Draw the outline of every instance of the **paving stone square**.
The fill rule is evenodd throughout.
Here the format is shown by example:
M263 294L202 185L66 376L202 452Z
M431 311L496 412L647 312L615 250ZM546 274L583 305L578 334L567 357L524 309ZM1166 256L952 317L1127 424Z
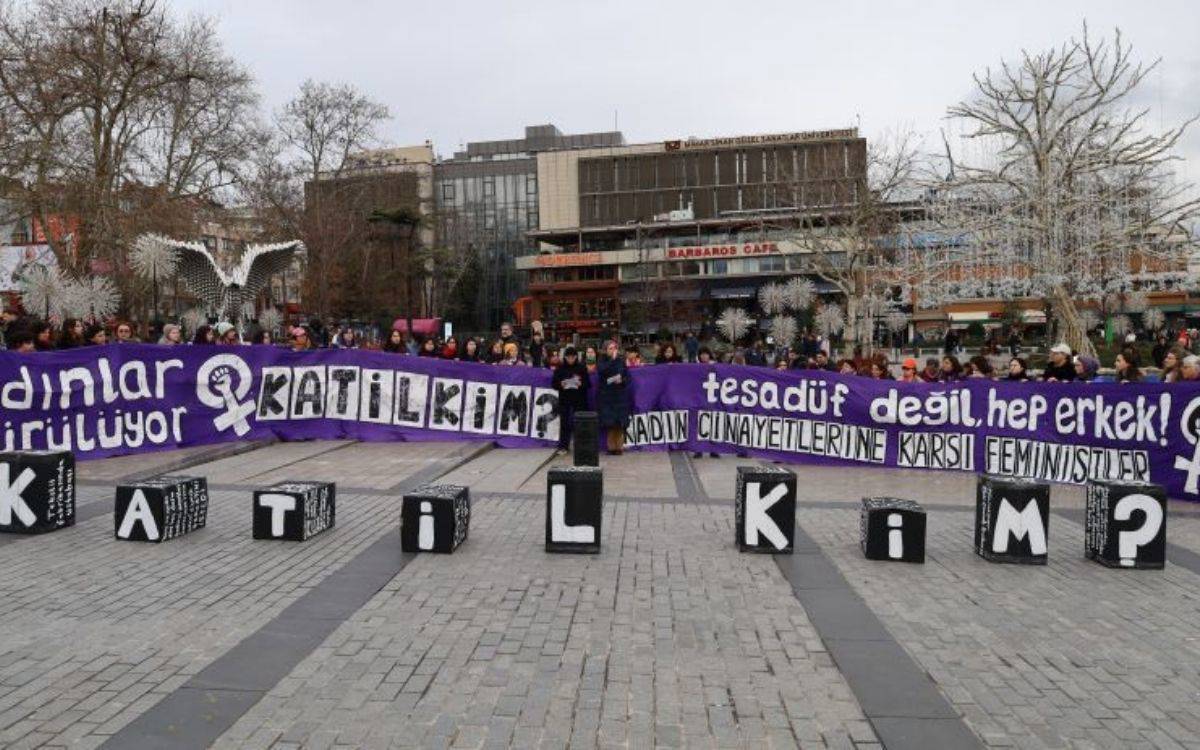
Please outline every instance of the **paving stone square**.
M507 450L471 443L314 442L253 445L230 452L196 451L82 463L77 526L39 538L0 536L4 597L0 599L0 747L122 748L455 747L465 748L812 747L1200 748L1200 505L1169 503L1167 567L1161 571L1113 571L1083 558L1082 490L1053 487L1047 567L1003 566L982 561L971 549L975 477L967 474L799 466L796 555L739 555L733 542L735 468L756 460L659 452L603 458L606 497L600 555L548 555L544 550L545 472L570 460L546 450ZM122 480L180 467L208 479L212 495L207 528L160 545L133 545L113 539L112 488ZM300 546L251 540L251 489L287 478L338 482L338 525ZM432 481L464 483L472 492L471 538L452 555L402 555L398 513L405 488ZM928 509L927 562L919 566L867 561L858 545L858 499L880 493L917 500Z

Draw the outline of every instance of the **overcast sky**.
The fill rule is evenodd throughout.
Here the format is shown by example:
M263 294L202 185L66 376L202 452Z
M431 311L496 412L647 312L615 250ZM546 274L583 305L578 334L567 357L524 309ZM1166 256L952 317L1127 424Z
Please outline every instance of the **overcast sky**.
M1077 35L1085 18L1094 33L1110 33L1119 26L1142 60L1163 59L1138 98L1152 110L1151 124L1170 126L1200 112L1200 4L1194 0L1089 2L1053 0L870 2L609 0L582 3L559 0L406 2L397 0L165 0L179 10L213 15L229 51L251 68L270 108L287 100L305 78L351 83L390 107L394 119L383 133L389 146L433 141L437 152L447 157L464 142L519 137L525 125L552 122L566 132L610 130L615 120L630 142L859 126L867 137L902 127L930 134L927 144L934 149L946 107L972 93L972 73L1018 55L1021 49L1040 50ZM1200 180L1200 127L1191 129L1183 151L1188 179Z

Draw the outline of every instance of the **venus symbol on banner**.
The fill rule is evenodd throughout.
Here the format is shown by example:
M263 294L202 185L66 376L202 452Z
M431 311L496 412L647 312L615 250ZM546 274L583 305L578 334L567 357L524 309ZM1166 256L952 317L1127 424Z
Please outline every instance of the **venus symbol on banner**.
M198 368L196 376L196 394L201 403L211 408L224 410L212 420L218 432L223 431L232 427L237 435L245 435L250 429L247 419L256 409L253 401L243 402L250 391L253 375L248 365L239 357L229 354L221 354L209 358Z
M1200 494L1200 397L1191 400L1183 411L1180 422L1180 431L1182 435L1193 447L1191 459L1179 455L1175 456L1173 465L1175 469L1186 473L1184 488L1185 492L1192 494Z

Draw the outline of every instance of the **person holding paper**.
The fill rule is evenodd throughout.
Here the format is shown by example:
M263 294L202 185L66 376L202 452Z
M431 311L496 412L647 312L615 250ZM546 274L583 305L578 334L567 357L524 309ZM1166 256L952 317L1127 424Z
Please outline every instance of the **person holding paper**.
M623 451L624 431L630 421L630 397L628 389L629 371L616 341L608 340L605 346L606 358L598 364L597 371L599 388L597 409L599 426L607 432L607 450L610 455L620 455Z

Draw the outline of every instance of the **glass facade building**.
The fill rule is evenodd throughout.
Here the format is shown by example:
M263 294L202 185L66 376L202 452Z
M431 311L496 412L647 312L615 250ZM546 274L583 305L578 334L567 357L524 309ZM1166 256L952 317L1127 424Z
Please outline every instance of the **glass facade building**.
M554 125L526 126L524 138L472 143L449 159L439 160L434 166L434 192L436 228L440 242L456 251L456 257L476 256L483 275L479 280L478 323L484 331L494 331L502 321L514 319L513 304L526 293L526 276L516 270L513 259L537 252L537 242L525 236L539 227L537 168L536 153L543 151L620 145L624 141L620 132L610 132L564 135Z

